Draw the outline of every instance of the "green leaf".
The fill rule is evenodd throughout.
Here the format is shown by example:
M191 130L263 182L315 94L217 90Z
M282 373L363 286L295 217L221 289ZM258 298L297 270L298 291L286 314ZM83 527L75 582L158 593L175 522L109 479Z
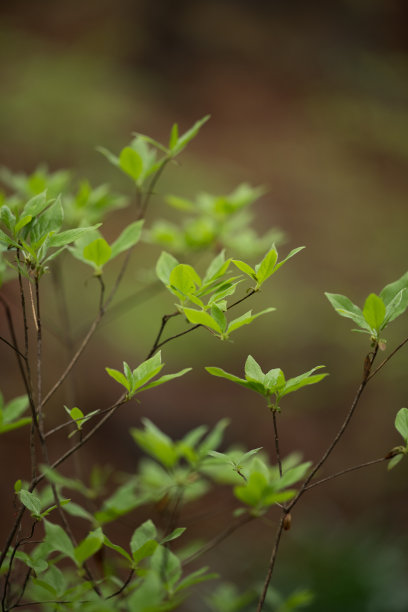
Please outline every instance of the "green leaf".
M85 496L89 496L89 491L80 479L67 478L61 474L56 470L44 464L40 466L43 474L48 481L58 486L58 487L67 488L71 490L76 490L80 492Z
M180 578L182 574L181 563L177 556L171 552L169 548L159 545L154 552L151 558L150 566L157 574L165 585L169 587L173 586Z
M301 251L306 247L302 246L300 247L298 247L290 251L290 252L282 261L277 264L276 265L274 269L274 273L291 258Z
M287 381L285 386L282 391L279 392L280 397L282 397L301 388L318 382L328 375L328 373L317 375L311 376L312 373L318 369L325 367L324 365L320 365L315 367L309 371L298 376L290 379Z
M85 234L96 229L101 226L101 222L92 226L72 229L60 232L60 233L50 236L48 246L51 247L61 247L69 244L76 241L79 238Z
M249 381L257 382L264 386L264 380L265 376L260 366L250 354L247 358L245 365L245 378Z
M211 307L211 316L216 322L223 334L226 330L227 326L227 320L225 315L223 311L217 304L213 304Z
M112 250L108 243L102 238L98 238L86 246L83 250L83 257L92 264L97 272L101 271L104 264L108 262L111 257Z
M22 415L28 407L29 402L27 395L23 395L15 398L6 404L3 410L3 423L10 423ZM28 420L31 421L31 419Z
M119 158L119 167L127 174L137 182L142 173L143 169L143 162L142 158L133 148L129 147L125 147L121 152Z
M20 248L20 245L6 234L6 233L1 230L0 231L0 242L4 243L8 248L8 246L16 248Z
M219 575L214 573L208 574L204 573L209 569L207 567L203 567L193 572L180 581L175 590L176 593L187 588L189 588L204 581L215 579L219 578ZM235 609L238 610L238 608Z
M203 280L203 284L206 284L224 275L228 268L231 261L231 259L225 260L225 250L223 249L210 263L206 271L205 276Z
M47 193L45 190L29 200L24 207L22 212L22 216L30 215L31 217L35 217L39 215L43 210L49 206L50 202L46 197Z
M211 329L215 331L220 334L222 334L222 330L216 320L208 313L202 310L193 309L191 308L183 307L183 311L187 318L190 323L195 324L202 325Z
M363 310L363 315L370 328L378 332L381 328L381 324L383 323L385 316L386 312L386 308L384 303L380 297L373 293L371 293L367 298Z
M391 283L385 286L381 291L379 295L382 300L387 307L390 303L396 296L400 291L404 289L408 289L408 272L407 272L398 279L398 280Z
M147 384L143 386L144 387L140 390L143 391L152 388L165 383L169 381L182 376L186 373L192 370L192 368L186 368L176 373L164 375L158 379Z
M178 456L175 445L171 439L158 428L148 419L144 418L143 422L145 429L141 430L136 428L131 429L130 432L137 444L147 453L152 456L167 468L173 467L177 462Z
M39 517L41 513L41 502L39 498L34 494L25 489L21 489L17 493L21 502L35 517Z
M96 150L106 157L110 163L112 163L114 166L119 167L119 158L107 149L103 147L96 147Z
M236 267L249 276L254 280L257 280L257 276L255 270L250 266L244 262L239 260L232 260L232 261L236 266Z
M352 319L358 326L370 332L371 332L371 328L366 321L362 312L360 308L353 304L349 298L340 294L332 294L326 292L325 295L339 315L348 318Z
M145 220L140 220L130 224L128 227L123 230L119 237L115 240L111 246L111 259L112 259L122 252L132 247L139 241L141 234L143 224Z
M172 541L179 538L186 530L186 528L180 527L175 529L168 535L161 540L161 544L168 543L166 542Z
M258 289L263 283L263 282L273 274L276 262L278 258L278 254L274 245L268 252L260 263L255 267L257 283Z
M215 367L205 367L205 370L212 375L218 377L224 378L231 381L239 384L247 388L252 389L253 387L250 382L247 381L229 373L228 373L221 368Z
M277 483L277 487L280 489L286 488L290 486L303 479L306 475L309 469L312 464L311 462L306 462L291 468L284 472L284 473Z
M179 263L177 259L167 252L163 251L160 256L157 262L156 267L156 273L158 277L166 286L170 284L170 276L172 271Z
M192 266L185 264L179 264L171 270L169 281L169 285L176 288L183 296L187 296L191 293L194 294L198 286L201 286L201 279L200 277Z
M133 382L132 384L131 393L133 394L147 382L159 373L164 366L164 363L161 363L161 351L158 351L154 356L147 360L141 363L137 368L133 370L132 375Z
M129 381L125 378L124 374L117 370L110 368L106 367L105 369L109 376L110 376L120 384L124 386L129 392L131 388Z
M32 420L29 416L25 418L19 419L8 424L0 423L0 433L4 433L17 429L26 425L31 424Z
M200 129L209 119L211 115L208 115L203 118L197 121L191 128L178 138L177 143L173 146L172 153L173 156L178 155L186 146L198 133Z
M401 435L405 441L408 446L408 408L401 408L398 412L396 416L395 422L395 426L397 430Z
M233 331L245 325L249 324L257 318L262 315L276 310L275 308L271 307L265 309L254 315L252 315L252 309L243 315L231 321L227 328L228 335Z
M46 543L50 546L53 551L57 551L61 552L66 556L75 561L74 547L68 535L61 526L50 522L44 518L44 524L46 536Z
M399 291L391 301L386 304L386 313L384 321L382 327L382 329L389 323L405 312L408 306L408 289L404 288Z
M122 547L111 542L107 536L105 534L104 539L104 545L113 550L122 556L131 563L132 563L132 559L128 552Z
M155 526L153 522L149 519L137 528L133 533L130 543L130 547L132 554L133 554L149 541L154 540L157 536L157 531Z
M285 387L286 383L285 377L283 371L279 368L275 368L267 372L265 376L264 383L266 390L270 393L275 393L279 394L281 390Z
M105 537L100 527L95 530L90 532L82 542L75 548L74 553L74 557L76 562L78 566L82 566L85 561L96 553L103 546Z
M16 235L17 234L18 234L20 230L28 224L32 219L32 215L24 215L26 216L20 218L20 220L16 223L14 231Z
M401 452L401 454L396 455L390 459L388 463L387 468L389 470L393 469L403 458L404 456Z

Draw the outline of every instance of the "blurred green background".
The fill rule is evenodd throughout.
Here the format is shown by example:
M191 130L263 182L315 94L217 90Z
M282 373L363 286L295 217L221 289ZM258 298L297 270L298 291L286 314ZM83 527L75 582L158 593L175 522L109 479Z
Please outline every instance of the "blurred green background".
M250 396L204 373L204 365L217 365L240 375L249 352L267 369L279 366L291 377L322 362L331 374L327 380L287 400L282 426L283 453L299 448L307 459L318 459L341 422L359 382L366 346L365 336L350 333L350 323L336 316L322 292L344 293L361 306L367 294L400 277L407 269L408 185L408 4L395 0L339 0L323 3L246 0L113 0L57 2L12 2L0 9L0 163L15 171L31 172L42 162L52 170L67 167L96 184L109 181L116 191L132 194L128 184L94 148L99 144L115 152L127 144L134 130L166 142L173 121L185 129L208 112L213 116L176 165L165 173L147 217L148 225L156 215L175 217L160 198L160 192L192 197L199 191L227 193L243 180L268 188L256 208L254 224L260 233L273 226L284 230L287 242L279 247L282 254L299 245L307 245L250 305L255 311L272 304L278 310L236 334L233 343L219 343L203 330L167 345L162 354L170 367L195 367L188 381L173 382L172 393L160 389L142 399L142 404L129 406L83 452L84 461L106 463L131 472L139 454L126 430L145 415L176 438L204 420L210 424L225 416L232 418L226 442L240 441L248 447L274 448L270 414ZM299 585L319 592L310 610L407 611L408 590L400 575L406 575L407 467L403 463L389 475L381 464L311 492L298 509L276 583L289 590ZM144 359L156 335L162 314L173 311L171 296L145 290L145 273L161 252L150 245L139 247L119 298L75 372L75 399L85 412L105 405L117 394L103 367L118 367L123 359L135 364ZM381 456L400 441L392 425L398 409L407 404L406 355L401 352L369 387L349 432L330 461L327 472ZM240 534L213 555L212 565L238 584L264 575L272 533L266 524ZM79 263L70 263L66 287L75 342L80 339L96 309L96 284ZM50 290L47 317L49 364L49 385L63 368L66 356L54 334L57 310ZM21 392L7 346L0 346L6 399ZM103 232L113 238L132 217L131 208L109 217ZM22 475L18 456L3 479L5 507L12 501L9 485ZM23 432L2 440L2 463L27 441ZM394 323L388 337L388 352L406 335L406 316ZM229 521L229 509L220 504L208 532ZM56 399L49 421L58 422L67 390ZM15 287L11 284L4 289L12 302Z

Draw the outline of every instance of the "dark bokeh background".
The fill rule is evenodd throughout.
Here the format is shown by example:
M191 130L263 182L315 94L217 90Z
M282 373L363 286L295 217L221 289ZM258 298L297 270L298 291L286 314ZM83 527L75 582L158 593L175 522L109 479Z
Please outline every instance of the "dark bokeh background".
M205 365L218 365L239 374L249 352L267 369L280 366L290 377L323 362L332 376L319 385L288 398L282 424L283 453L300 448L307 459L317 459L340 424L360 378L366 338L349 332L351 324L335 315L322 292L345 293L361 306L368 292L375 292L407 271L408 115L408 5L398 0L347 0L324 3L208 0L204 1L72 1L68 3L18 1L2 8L0 26L0 163L29 173L42 161L52 169L71 167L95 183L108 181L117 189L129 193L129 185L94 149L99 144L117 152L136 130L165 141L173 121L185 128L209 112L213 117L176 166L165 175L158 191L190 197L202 190L226 194L242 181L265 185L268 191L257 206L255 224L261 234L268 226L280 226L288 236L281 253L304 243L308 248L288 264L250 304L256 310L273 304L278 310L238 333L233 343L219 344L202 330L168 345L162 354L170 367L194 366L190 379L173 383L172 391L158 389L124 411L82 454L86 462L100 461L131 472L139 454L126 430L145 415L177 438L203 420L210 424L227 415L232 420L226 440L273 449L270 415L256 399L202 372ZM407 468L403 464L389 475L383 465L355 474L307 495L297 513L277 578L283 589L306 586L323 592L311 610L402 611L408 609L408 596L403 576L406 569ZM75 374L75 399L85 412L105 405L118 391L104 373L104 366L118 367L123 359L133 364L146 357L163 314L172 310L172 299L162 293L150 298L143 290L143 271L158 257L159 250L141 246L120 297L128 300L109 315ZM381 456L399 441L392 424L397 410L407 403L405 354L399 354L370 387L348 432L326 469L333 470ZM216 552L209 561L237 584L262 576L268 555L269 526L248 529ZM95 285L78 264L71 265L67 286L74 337L78 340L95 312ZM50 289L48 319L49 385L62 368L66 357L53 333L57 309ZM2 438L2 461L14 460L2 479L7 487L22 475L18 459L25 434ZM6 398L21 392L11 375L14 364L6 347L0 346ZM110 217L103 231L113 237L132 217L128 210ZM390 351L406 333L406 317L393 325L387 339ZM210 531L229 520L221 506L216 519L204 527ZM70 389L55 400L55 422ZM170 215L158 196L153 203L161 215ZM5 289L12 300L13 285Z

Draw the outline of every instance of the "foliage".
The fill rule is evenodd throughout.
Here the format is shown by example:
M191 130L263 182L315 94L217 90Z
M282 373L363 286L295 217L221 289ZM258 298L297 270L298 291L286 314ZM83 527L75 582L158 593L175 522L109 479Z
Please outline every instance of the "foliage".
M202 582L219 578L204 565L190 571L188 566L246 522L270 515L277 523L273 551L257 607L283 612L308 607L314 596L307 590L296 590L287 596L268 588L282 534L291 527L292 512L306 490L353 470L386 460L390 469L408 455L408 408L398 411L394 426L405 444L393 448L386 456L316 481L315 477L346 430L366 385L408 340L403 341L374 371L373 366L379 348L385 350L384 330L408 308L408 272L377 294L370 293L362 310L344 295L325 293L339 315L350 318L370 337L370 350L365 358L363 377L342 426L319 462L303 461L299 452L281 458L278 423L283 397L324 380L328 373L315 373L325 366L319 365L293 377L287 377L279 366L266 372L250 354L246 359L243 379L216 366L205 367L209 374L235 383L264 398L272 415L274 461L262 447L219 450L228 421L223 418L211 429L202 424L175 441L146 417L129 433L145 456L132 474L106 473L96 466L90 473L89 482L62 474L59 467L94 436L102 425L135 396L187 374L191 367L162 375L162 345L201 327L219 339L229 341L231 334L275 309L271 305L254 314L249 310L232 318L230 310L258 293L277 271L304 247L293 248L280 262L275 244L276 230L258 238L250 227L248 209L265 191L243 183L227 196L201 194L194 201L171 195L165 200L185 216L178 226L159 219L145 229L145 214L160 176L204 126L207 116L180 135L176 123L172 128L167 146L139 133L117 155L102 147L98 150L128 178L137 195L134 218L110 244L100 230L106 214L130 203L128 198L112 194L106 185L93 188L84 180L76 188L68 171L49 173L43 166L28 176L3 169L1 177L9 192L1 195L0 274L2 283L15 278L24 328L16 334L13 315L4 295L0 295L11 338L0 337L15 355L24 393L6 403L0 394L0 432L4 434L30 424L28 448L31 457L25 476L13 483L17 513L10 507L9 535L0 555L3 580L2 610L34 605L40 610L123 611L154 612L176 609ZM141 240L166 246L155 263L155 274L175 301L175 312L163 316L158 333L145 360L131 366L124 361L122 370L106 366L107 375L122 388L115 403L88 412L80 406L64 406L64 420L51 430L45 426L44 408L72 371L115 296L120 281L130 265L130 255ZM48 357L42 343L42 286L51 267L60 275L64 251L92 269L100 288L98 309L91 327L55 385L44 396L42 381ZM201 544L189 541L180 512L221 485L229 488L236 505L228 530ZM258 598L259 585L248 585L243 594L233 585L221 582L205 600L210 611L227 612L243 611ZM159 519L151 517L132 527L125 542L116 540L111 525L143 506L148 516L153 506L159 510ZM162 339L169 319L179 315L186 325L184 332ZM203 269L184 259L198 249L208 249L210 257ZM122 262L113 279L106 276L107 264L123 254ZM70 441L63 450L53 442L55 432L63 430ZM232 247L237 255L258 258L257 264L225 255ZM106 296L106 282L112 285ZM50 450L58 456L50 460Z

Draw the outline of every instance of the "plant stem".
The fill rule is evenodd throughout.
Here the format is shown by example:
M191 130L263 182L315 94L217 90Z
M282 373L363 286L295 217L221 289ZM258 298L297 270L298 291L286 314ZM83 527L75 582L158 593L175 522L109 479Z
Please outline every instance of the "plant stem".
M183 561L182 562L183 567L187 565L203 554L210 551L233 533L238 529L255 518L254 516L249 514L244 514L240 520L232 524L216 536L211 540L202 546L199 550L195 552Z
M269 561L268 570L266 575L262 592L257 607L256 612L261 612L264 604L269 585L272 575L276 559L281 537L284 526L284 520L286 515L286 511L282 511L281 517L275 536L274 544L272 549L271 556Z
M386 364L408 341L408 337L400 343L379 365L376 368L369 376L367 380L371 380Z
M328 476L317 481L315 481L305 487L305 491L339 477L345 474L373 465L386 461L388 461L388 457L382 457L380 458L365 462L361 464L347 468Z
M282 477L282 465L279 446L279 437L278 432L276 410L273 409L272 412L274 429L275 447L277 460L279 471L280 477Z
M376 343L373 352L367 355L364 361L363 377L344 421L328 448L307 477L296 495L283 509L280 523L277 530L263 589L258 605L257 612L261 612L265 599L266 595L272 575L275 562L284 525L285 516L289 513L296 504L307 489L310 482L314 476L326 461L342 437L347 428L356 409L362 394L368 382L372 365L376 357L378 350L378 343Z

